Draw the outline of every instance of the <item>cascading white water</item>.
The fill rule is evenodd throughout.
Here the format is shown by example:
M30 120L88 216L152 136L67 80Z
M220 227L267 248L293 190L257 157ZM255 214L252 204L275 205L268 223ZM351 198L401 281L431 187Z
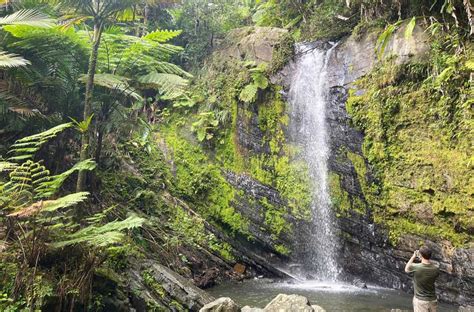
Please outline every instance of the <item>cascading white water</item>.
M336 249L337 241L333 225L334 221L329 194L328 177L328 162L329 153L326 112L328 90L327 83L327 63L333 48L326 50L321 50L303 44L297 47L299 56L296 61L297 68L291 81L289 97L292 123L292 134L298 144L302 146L304 158L308 165L310 178L313 184L313 194L312 213L313 227L311 235L308 241L310 252L309 261L313 276L325 281L337 281L338 277L337 254Z

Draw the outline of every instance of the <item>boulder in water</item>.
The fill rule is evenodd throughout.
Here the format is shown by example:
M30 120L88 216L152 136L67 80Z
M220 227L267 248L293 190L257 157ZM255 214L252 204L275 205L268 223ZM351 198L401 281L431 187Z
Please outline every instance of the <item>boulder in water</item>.
M230 298L226 297L221 297L203 306L199 311L200 312L238 312L240 311L240 307Z
M360 279L356 279L351 283L355 286L359 288L366 289L367 289L367 284L361 280Z
M244 306L241 310L241 312L264 312L264 310L260 308L256 308L248 306Z
M311 306L311 305L306 297L298 295L292 295L280 294L272 300L264 309L265 312L274 312L289 311L312 312L316 311L321 312L326 311L318 306ZM317 307L317 309L314 308Z
M314 312L326 312L326 310L321 307L317 305L311 305L311 308L312 306Z

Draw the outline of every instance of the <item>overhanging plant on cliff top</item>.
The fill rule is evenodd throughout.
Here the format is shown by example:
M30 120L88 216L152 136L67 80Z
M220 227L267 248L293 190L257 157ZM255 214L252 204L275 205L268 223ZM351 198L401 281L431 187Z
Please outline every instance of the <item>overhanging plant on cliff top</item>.
M124 238L123 230L140 227L145 220L133 215L122 221L116 220L107 223L101 218L96 217L79 222L75 219L76 215L74 207L86 200L88 196L88 192L77 192L62 196L58 194L68 177L80 170L93 170L96 166L92 160L86 160L78 163L67 171L54 175L43 165L43 161L34 160L35 154L49 141L65 130L72 127L72 123L60 125L41 133L18 140L10 149L8 159L0 161L0 174L4 175L4 179L0 180L0 195L1 227L6 228L8 233L5 243L0 246L2 250L1 259L13 258L21 269L17 272L16 281L10 295L25 297L26 305L32 308L40 308L44 298L29 289L35 285L30 281L36 281L38 276L42 274L44 259L52 255L55 249L82 244L82 248L99 249L122 242ZM54 264L58 266L66 265L76 255L66 253L59 262ZM88 288L92 274L88 273L77 286Z

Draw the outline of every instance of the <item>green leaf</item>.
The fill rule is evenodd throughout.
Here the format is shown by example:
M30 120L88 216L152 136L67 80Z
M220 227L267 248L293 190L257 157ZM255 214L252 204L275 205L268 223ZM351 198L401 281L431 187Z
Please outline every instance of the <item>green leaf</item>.
M416 24L416 17L413 17L407 25L404 33L405 39L409 39L412 36L414 28L415 28Z

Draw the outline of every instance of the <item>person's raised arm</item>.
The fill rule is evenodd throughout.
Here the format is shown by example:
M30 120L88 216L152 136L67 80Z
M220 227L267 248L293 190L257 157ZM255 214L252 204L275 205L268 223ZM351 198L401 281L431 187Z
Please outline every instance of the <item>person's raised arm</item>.
M417 251L418 253L417 249L413 254L409 261L406 264L405 268L405 272L409 273L411 272L410 267L417 256Z

